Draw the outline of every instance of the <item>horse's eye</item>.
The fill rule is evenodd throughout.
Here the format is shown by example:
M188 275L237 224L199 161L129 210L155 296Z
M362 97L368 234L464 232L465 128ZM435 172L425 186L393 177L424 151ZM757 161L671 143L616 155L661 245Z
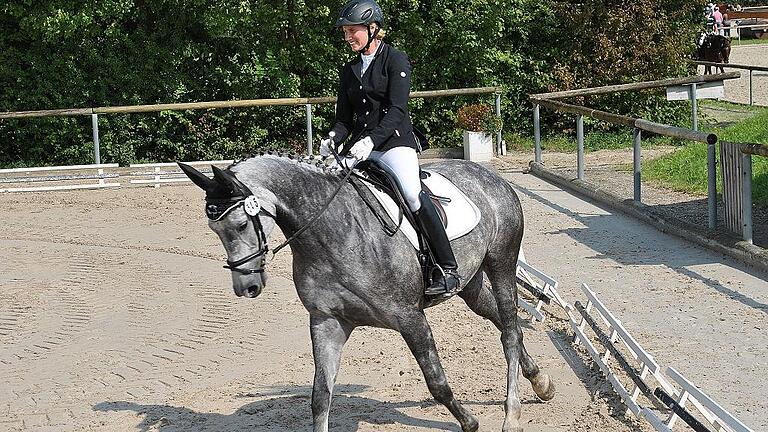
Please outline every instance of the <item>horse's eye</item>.
M237 225L237 230L240 231L244 231L248 226L248 222L247 220Z

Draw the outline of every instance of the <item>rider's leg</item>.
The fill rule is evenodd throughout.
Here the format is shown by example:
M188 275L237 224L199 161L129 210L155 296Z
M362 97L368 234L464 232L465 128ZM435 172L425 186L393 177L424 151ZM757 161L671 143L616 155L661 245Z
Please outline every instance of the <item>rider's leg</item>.
M442 271L425 291L426 295L436 295L455 292L459 288L460 282L457 271L457 264L447 235L434 205L426 193L422 193L417 154L414 149L406 147L397 147L384 152L372 152L370 158L395 178L409 208L414 214L424 233L436 263L441 267Z

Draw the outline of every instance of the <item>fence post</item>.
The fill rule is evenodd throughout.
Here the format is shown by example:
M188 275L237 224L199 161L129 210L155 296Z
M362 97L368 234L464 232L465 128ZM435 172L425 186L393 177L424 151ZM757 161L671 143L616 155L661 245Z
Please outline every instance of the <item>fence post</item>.
M697 85L698 84L694 83L690 85L689 90L690 97L692 104L692 128L694 131L698 131L697 106Z
M752 159L751 155L742 153L742 165L743 169L742 174L742 203L743 239L751 244L753 243L752 216L752 187L751 183L752 179Z
M99 139L98 118L98 114L91 114L92 124L92 129L94 148L94 158L95 164L101 164L100 157L100 146Z
M499 157L507 153L502 149L502 130L500 129L497 133L497 151ZM501 118L501 93L495 93L495 103L496 115Z
M749 71L749 101L750 105L753 105L753 93L752 89L753 89L752 83L752 79L753 71L751 68Z
M641 149L642 133L639 128L633 128L633 161L634 183L634 202L641 203Z
M307 155L312 157L313 141L312 118L312 104L306 104L307 133Z
M707 169L708 177L707 187L708 191L708 211L709 215L708 220L709 229L713 231L716 227L717 219L717 207L716 174L716 166L715 155L716 153L715 144L708 144L708 150L707 155L708 165Z
M538 103L534 103L534 130L535 152L535 163L542 163L541 145L540 126L540 106Z
M585 169L584 150L584 117L581 113L577 117L577 176L579 180L584 180Z

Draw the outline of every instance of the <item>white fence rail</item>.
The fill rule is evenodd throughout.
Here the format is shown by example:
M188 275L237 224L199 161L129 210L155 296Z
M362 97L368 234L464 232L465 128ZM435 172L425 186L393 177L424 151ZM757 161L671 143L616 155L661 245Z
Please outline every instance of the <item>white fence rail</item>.
M579 301L573 306L564 301L557 291L556 283L547 286L547 291L555 304L563 308L568 316L570 325L574 333L574 343L583 345L625 405L636 417L646 419L658 432L672 432L678 419L682 419L689 428L698 432L708 432L710 427L719 432L754 432L695 386L672 367L666 369L666 377L662 372L662 368L655 360L632 336L586 284L582 284L582 290L588 299L584 307ZM631 390L622 382L622 377L614 367L614 362L633 383ZM630 354L637 367L630 364L618 347ZM694 415L685 408L689 401L699 415ZM639 398L642 393L651 405L645 407ZM678 391L667 377L668 376L683 389ZM524 258L519 261L523 269L527 264ZM591 338L587 332L587 325L595 336ZM602 326L592 316L597 314ZM707 425L698 419L705 419ZM522 303L521 308L528 310Z
M186 175L185 176L176 163L153 163L151 164L132 164L128 167L132 169L137 168L145 170L143 171L132 172L128 175L132 177L150 177L148 178L131 179L129 184L142 185L149 185L157 188L164 183L174 183L190 181ZM221 166L227 166L233 163L233 160L220 160L216 161L204 161L184 162L192 166L208 166L212 165ZM211 171L202 170L203 174Z
M0 193L11 192L29 192L52 191L87 189L98 189L120 187L120 182L108 182L108 180L118 178L120 174L104 172L116 168L118 164L95 164L91 165L57 166L4 169L0 169ZM46 186L30 186L44 182ZM1 187L5 185L17 185L12 187Z

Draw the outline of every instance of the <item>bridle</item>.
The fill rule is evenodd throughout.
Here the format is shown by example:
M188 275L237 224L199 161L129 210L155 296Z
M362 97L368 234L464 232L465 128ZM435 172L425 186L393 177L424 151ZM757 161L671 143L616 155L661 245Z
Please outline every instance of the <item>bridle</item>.
M263 214L271 218L276 222L276 216L263 208L255 195L243 185L238 187L243 195L225 199L206 199L206 213L211 220L218 221L222 219L230 212L241 205L251 221L257 234L259 243L258 250L249 255L235 261L226 260L227 265L222 267L245 275L264 273L265 258L269 250L265 233L259 216ZM272 250L272 257L314 224L317 219L323 214L352 174L353 170L345 167L345 174L342 180L323 207L316 214L291 236ZM259 265L252 269L241 269L240 266L255 259L260 259ZM340 166L343 166L335 149L330 149ZM221 211L218 206L229 205Z
M275 216L263 208L255 195L252 194L244 197L239 197L222 200L210 199L206 200L206 212L209 218L214 221L219 221L234 209L242 205L245 212L248 216L253 226L258 238L258 247L257 251L235 261L226 260L226 264L222 267L245 275L250 275L264 272L265 257L269 250L266 236L259 216L263 214L270 217L274 220ZM239 267L255 259L260 259L260 263L255 268L247 269L243 269ZM222 211L218 211L218 205L231 204Z

